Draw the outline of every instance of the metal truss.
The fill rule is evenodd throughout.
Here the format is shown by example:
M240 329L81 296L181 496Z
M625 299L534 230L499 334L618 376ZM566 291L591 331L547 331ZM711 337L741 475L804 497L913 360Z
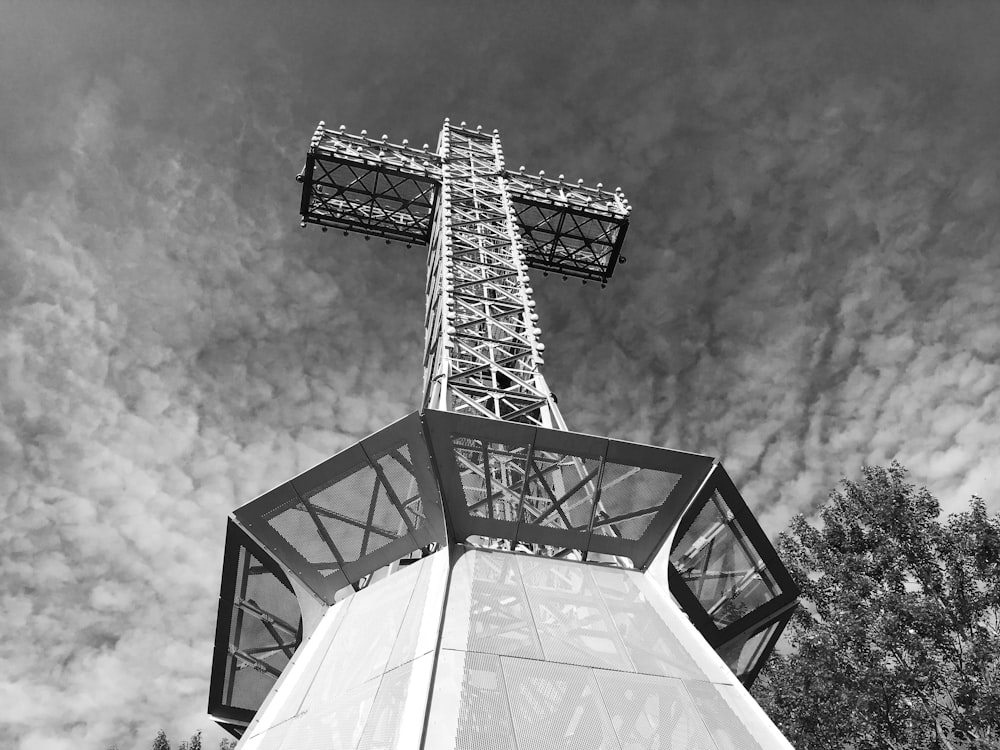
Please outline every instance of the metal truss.
M364 130L360 135L325 128L322 122L314 133L300 179L302 183L301 221L387 239L430 245L428 265L424 398L425 407L546 427L566 428L539 368L544 360L527 268L606 283L619 260L631 209L622 193L546 177L506 170L499 135L453 125L446 120L436 150L369 138Z
M344 129L328 130L322 121L313 134L304 169L297 179L304 184L300 209L303 224L312 223L381 238L415 244L430 244L434 209L446 176L443 168L448 156L439 149L432 151L427 145L415 149L405 140L392 144L385 135L378 139L347 133ZM599 182L596 187L566 182L561 174L558 179L526 173L523 166L517 171L507 171L500 160L490 177L501 178L513 216L513 223L522 240L522 251L529 268L606 283L619 261L631 207L619 188L609 192ZM443 133L488 138L480 133L446 123ZM499 154L500 142L494 130L492 139Z
M425 354L425 407L546 426L558 424L554 403L539 369L542 349L525 261L503 173L503 158L498 136L451 128L446 125L440 139L443 178L431 247L427 289L427 348Z
M228 527L209 703L209 713L229 731L239 736L298 648L302 639L302 624L294 591L285 574L268 553L230 520Z

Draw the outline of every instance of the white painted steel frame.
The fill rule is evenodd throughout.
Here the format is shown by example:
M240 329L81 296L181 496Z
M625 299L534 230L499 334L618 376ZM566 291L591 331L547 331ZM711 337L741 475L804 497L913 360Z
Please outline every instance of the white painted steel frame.
M544 347L540 340L526 263L504 171L504 162L499 136L452 127L447 121L439 139L442 179L432 232L428 262L424 407L550 427L564 424L540 369Z

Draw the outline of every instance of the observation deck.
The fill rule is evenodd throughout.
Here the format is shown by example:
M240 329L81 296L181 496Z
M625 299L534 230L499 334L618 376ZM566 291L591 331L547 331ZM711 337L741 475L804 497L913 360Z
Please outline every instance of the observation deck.
M746 686L752 683L794 609L798 591L726 471L712 457L607 438L426 409L407 416L234 511L227 535L210 698L210 714L237 736L248 725L299 646L314 632L328 608L442 550L452 549L452 564L472 550L512 553L514 558L545 557L644 574L670 593L699 633Z

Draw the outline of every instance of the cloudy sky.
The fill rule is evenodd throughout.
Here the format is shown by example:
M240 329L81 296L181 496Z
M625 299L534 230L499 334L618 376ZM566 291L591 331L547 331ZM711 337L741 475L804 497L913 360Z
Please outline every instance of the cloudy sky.
M547 344L546 373L572 428L720 456L773 536L795 512L811 513L841 477L896 457L952 511L979 493L997 510L1000 408L1000 17L996 4L862 3L476 3L290 3L0 2L0 700L0 747L36 750L146 746L159 726L177 740L202 727L214 745L220 735L204 717L226 513L419 405L423 253L298 228L296 175L315 122L432 143L444 116L501 129L508 164L623 187L635 207L623 267L605 291L547 279L534 284Z

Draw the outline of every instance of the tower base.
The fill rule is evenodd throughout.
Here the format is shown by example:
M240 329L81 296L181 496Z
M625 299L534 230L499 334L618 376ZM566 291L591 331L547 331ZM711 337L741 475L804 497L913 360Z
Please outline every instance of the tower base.
M766 750L791 747L667 593L647 575L624 568L454 545L424 558L332 606L295 655L245 733L241 750L399 749L458 750L638 749L663 748Z

